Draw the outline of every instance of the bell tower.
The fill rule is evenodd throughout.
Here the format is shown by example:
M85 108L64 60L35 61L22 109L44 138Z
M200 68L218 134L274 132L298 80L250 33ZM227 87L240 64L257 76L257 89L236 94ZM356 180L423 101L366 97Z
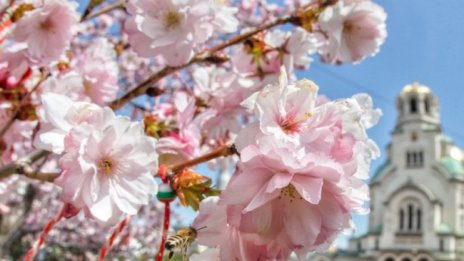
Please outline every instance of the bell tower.
M397 122L393 133L416 130L417 131L423 130L440 132L441 128L440 124L438 102L436 98L432 93L429 88L416 82L404 87L397 99L397 107L398 113Z

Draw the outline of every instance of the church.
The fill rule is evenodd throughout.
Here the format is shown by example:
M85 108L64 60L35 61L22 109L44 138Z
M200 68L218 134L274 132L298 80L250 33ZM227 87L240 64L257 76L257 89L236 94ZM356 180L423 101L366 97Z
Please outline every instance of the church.
M373 175L370 184L371 200L368 231L363 235L350 239L348 249L314 255L310 260L317 261L430 261L464 261L464 152L442 133L438 108L438 101L429 88L416 83L404 87L397 99L397 108L398 114L396 124L392 133L392 139L386 150L387 159Z

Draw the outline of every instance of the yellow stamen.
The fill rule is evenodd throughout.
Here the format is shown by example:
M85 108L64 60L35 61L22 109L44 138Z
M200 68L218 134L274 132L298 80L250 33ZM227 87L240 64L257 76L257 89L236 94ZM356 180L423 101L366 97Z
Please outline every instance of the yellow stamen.
M107 175L111 174L113 165L111 161L107 159L102 159L98 167L99 172L103 174Z
M298 199L302 199L298 192L292 184L290 184L284 188L280 191L279 199L286 198L290 199L290 202L293 202L293 200Z
M164 20L166 29L167 28L177 27L180 23L181 22L181 18L178 12L173 11L170 11L165 15Z

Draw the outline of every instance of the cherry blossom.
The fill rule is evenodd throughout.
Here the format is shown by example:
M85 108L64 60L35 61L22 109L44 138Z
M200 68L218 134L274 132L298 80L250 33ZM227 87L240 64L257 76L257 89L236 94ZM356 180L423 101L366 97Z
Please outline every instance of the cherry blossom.
M136 214L140 207L147 204L151 196L155 195L157 186L152 177L157 167L157 155L155 151L155 141L144 134L142 125L138 123L131 123L128 118L116 116L107 108L101 108L94 104L82 102L75 103L64 96L53 94L43 94L45 114L51 126L41 133L37 139L36 146L47 148L55 146L57 153L64 147L65 153L60 160L62 173L55 183L63 189L61 197L64 201L72 204L78 208L84 208L85 212L103 224L110 225L118 221L123 213L132 215Z
M192 157L197 154L200 141L200 132L198 124L193 119L195 108L195 100L190 97L184 92L180 92L175 95L174 100L175 108L177 112L176 119L179 128L179 132L171 132L165 137L160 138L157 144L157 152L160 154L164 164L181 161Z
M237 233L236 244L251 236L251 244L247 246L255 245L253 252L270 259L286 259L293 252L303 257L310 251L327 247L339 232L350 227L351 212L364 212L363 204L369 200L367 186L361 181L367 178L368 170L364 167L370 164L370 160L378 156L378 148L367 136L365 130L377 122L380 112L372 107L372 102L367 95L357 95L350 99L331 101L316 104L317 86L305 79L289 86L283 69L279 85L270 85L249 98L246 103L254 110L259 123L255 125L248 125L237 138L236 143L241 155L237 172L221 195L219 203L227 209L224 219L232 232L220 232L227 235ZM229 247L220 245L221 251L234 251ZM204 242L207 246L215 247L219 244ZM204 233L209 233L213 230L206 229Z
M29 76L30 68L30 63L26 55L26 48L28 47L23 44L16 44L5 50L2 52L0 49L0 84L6 88L12 88L20 82L24 80Z
M183 64L190 60L194 53L194 47L208 40L217 29L220 32L234 32L238 23L233 17L234 9L225 7L215 1L207 0L196 0L180 1L164 0L158 1L138 0L134 0L130 2L128 11L133 17L128 20L126 24L126 30L129 35L129 39L133 48L139 55L147 57L159 55L165 59L166 64L174 66Z
M43 1L42 4L35 9L26 13L24 17L17 22L12 33L12 39L18 42L23 42L28 44L27 52L30 58L38 64L46 64L58 59L70 43L73 33L73 27L79 20L79 15L75 10L77 5L74 1L56 0L51 0L47 1Z
M76 58L76 63L75 67L77 72L82 76L82 91L83 95L90 97L91 101L99 105L103 105L111 101L116 97L118 90L118 66L115 60L116 56L113 45L106 39L102 38L96 38L92 45Z
M367 1L338 1L338 3L325 9L319 17L320 27L328 36L328 43L321 51L323 58L326 62L335 63L358 62L368 56L375 55L378 51L380 46L384 41L387 35L385 26L386 14L382 8L373 2Z
M371 162L380 151L365 131L377 123L381 114L366 93L333 101L318 95L325 91L310 80L298 80L298 70L309 70L315 60L330 63L355 63L376 53L385 38L385 15L382 8L368 0L320 1L305 0L291 1L170 0L82 1L81 14L76 11L77 0L0 1L0 154L0 198L2 258L17 260L24 258L25 247L31 244L39 259L95 260L100 247L114 245L106 251L107 259L151 259L169 229L190 225L198 229L197 242L204 251L192 256L191 260L287 260L295 255L304 260L308 253L326 248L342 230L350 227L351 213L366 213L369 197L366 181ZM180 210L181 204L199 211L193 223ZM132 221L121 227L108 228L129 215ZM174 193L158 193L157 179ZM74 209L58 222L63 204ZM44 245L32 243L37 237Z

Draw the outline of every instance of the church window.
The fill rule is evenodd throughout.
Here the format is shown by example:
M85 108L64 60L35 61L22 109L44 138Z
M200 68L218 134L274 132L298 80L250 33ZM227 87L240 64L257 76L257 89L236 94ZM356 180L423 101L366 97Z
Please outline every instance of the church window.
M402 204L399 213L399 232L405 233L409 233L411 232L416 233L421 231L422 227L423 219L422 210L418 202L414 200L408 200Z
M412 230L413 228L413 220L414 212L414 208L412 204L411 204L409 205L408 206L408 230Z
M410 102L410 112L413 114L418 112L417 99L416 97L411 97Z
M415 168L422 167L424 162L424 156L423 151L408 151L406 154L406 166L409 168Z
M425 106L425 110L428 115L430 112L430 101L427 97L425 100L425 104L424 102Z

